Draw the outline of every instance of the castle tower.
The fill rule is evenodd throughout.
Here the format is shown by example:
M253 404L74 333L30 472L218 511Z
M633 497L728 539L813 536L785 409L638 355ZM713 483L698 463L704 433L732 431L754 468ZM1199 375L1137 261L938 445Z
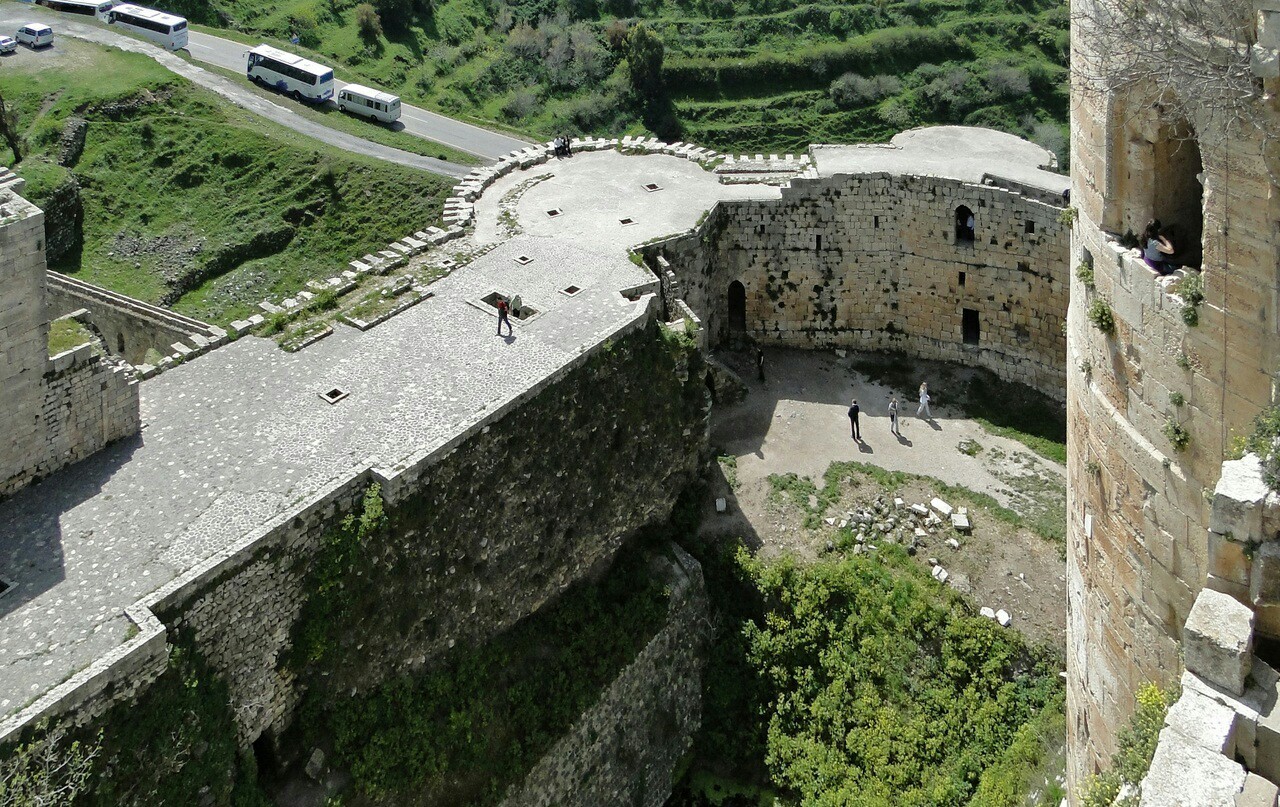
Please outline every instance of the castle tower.
M0 496L5 496L46 475L86 457L111 442L136 434L140 428L139 391L133 368L118 359L106 355L97 344L87 344L53 358L49 356L50 319L47 312L44 213L17 194L23 184L6 171L0 173L0 347L3 351L0 373Z
M1204 10L1211 18L1195 24L1159 17L1170 0L1153 0L1146 15L1127 14L1110 0L1073 1L1072 200L1078 211L1072 242L1072 264L1093 270L1073 277L1068 318L1068 771L1073 793L1097 767L1108 763L1142 682L1174 682L1181 673L1179 638L1192 603L1222 559L1209 557L1207 492L1213 489L1233 436L1250 433L1252 420L1275 399L1274 379L1280 364L1280 158L1275 140L1280 136L1276 47L1280 45L1280 6L1269 0L1228 0ZM1182 264L1200 268L1161 278L1133 249L1119 245L1125 232L1140 234L1152 219L1159 219ZM1214 577L1215 587L1246 599L1225 577ZM1124 52L1123 42L1144 44L1145 55ZM1259 631L1280 637L1280 625L1259 625ZM1203 280L1203 301L1195 305L1198 280Z
M11 190L0 190L0 344L3 348L3 361L0 365L0 411L4 411L4 433L0 440L0 492L8 492L9 483L30 467L32 459L40 455L44 446L43 411L45 397L44 376L48 362L49 321L45 309L44 213Z

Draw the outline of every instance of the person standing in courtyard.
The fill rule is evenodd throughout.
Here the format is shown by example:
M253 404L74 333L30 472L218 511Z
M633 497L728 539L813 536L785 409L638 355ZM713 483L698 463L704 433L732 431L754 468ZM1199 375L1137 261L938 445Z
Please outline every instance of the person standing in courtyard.
M933 419L929 407L930 398L927 387L927 382L922 382L919 389L919 406L917 412L917 417L922 417L927 420Z
M502 327L505 322L508 329L508 336L513 336L513 332L512 325L509 319L509 306L507 300L500 295L497 300L498 320L498 328L497 332L500 337L502 334Z
M889 403L889 433L898 437L902 437L902 432L898 431L898 396L895 395Z
M762 350L758 345L756 348L756 361L758 369L758 377L759 381L764 382L765 380L764 366L765 362L765 358Z
M520 320L521 316L522 300L520 294L514 294L510 301L510 315Z
M858 404L857 399L853 399L848 410L848 415L851 425L851 437L861 443L859 420L860 408Z

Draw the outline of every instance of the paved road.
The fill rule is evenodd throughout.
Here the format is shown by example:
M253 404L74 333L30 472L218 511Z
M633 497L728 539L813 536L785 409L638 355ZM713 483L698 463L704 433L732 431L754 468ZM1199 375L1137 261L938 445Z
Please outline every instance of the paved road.
M461 178L470 171L468 167L382 145L325 126L256 94L245 81L235 81L203 69L174 54L129 36L114 32L105 26L87 19L79 19L30 5L0 1L0 30L15 29L23 23L38 21L45 22L55 27L55 49L57 36L70 36L149 56L168 69L200 86L213 91L235 104L295 131L350 152L454 178ZM524 145L513 139L514 148Z
M402 105L401 121L406 132L448 145L456 149L491 160L526 146L528 142L449 118L417 107ZM189 36L189 51L193 58L226 69L241 72L245 71L247 46L238 42L192 31ZM335 79L335 92L348 83Z

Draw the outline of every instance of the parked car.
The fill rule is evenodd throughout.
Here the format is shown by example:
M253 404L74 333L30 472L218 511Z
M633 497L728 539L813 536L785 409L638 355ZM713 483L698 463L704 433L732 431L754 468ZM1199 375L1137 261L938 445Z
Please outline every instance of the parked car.
M30 23L19 28L16 33L17 41L26 44L33 49L44 46L49 46L53 44L53 29L47 25L36 23Z
M18 43L14 38L7 36L0 35L0 54L11 53L15 51Z

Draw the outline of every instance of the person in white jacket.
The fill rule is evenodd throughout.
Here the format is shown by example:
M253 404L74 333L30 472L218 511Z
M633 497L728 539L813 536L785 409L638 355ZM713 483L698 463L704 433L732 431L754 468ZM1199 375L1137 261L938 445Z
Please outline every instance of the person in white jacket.
M917 412L917 417L922 417L927 420L931 420L932 418L929 406L930 399L927 388L927 382L920 384L919 393L919 406Z

